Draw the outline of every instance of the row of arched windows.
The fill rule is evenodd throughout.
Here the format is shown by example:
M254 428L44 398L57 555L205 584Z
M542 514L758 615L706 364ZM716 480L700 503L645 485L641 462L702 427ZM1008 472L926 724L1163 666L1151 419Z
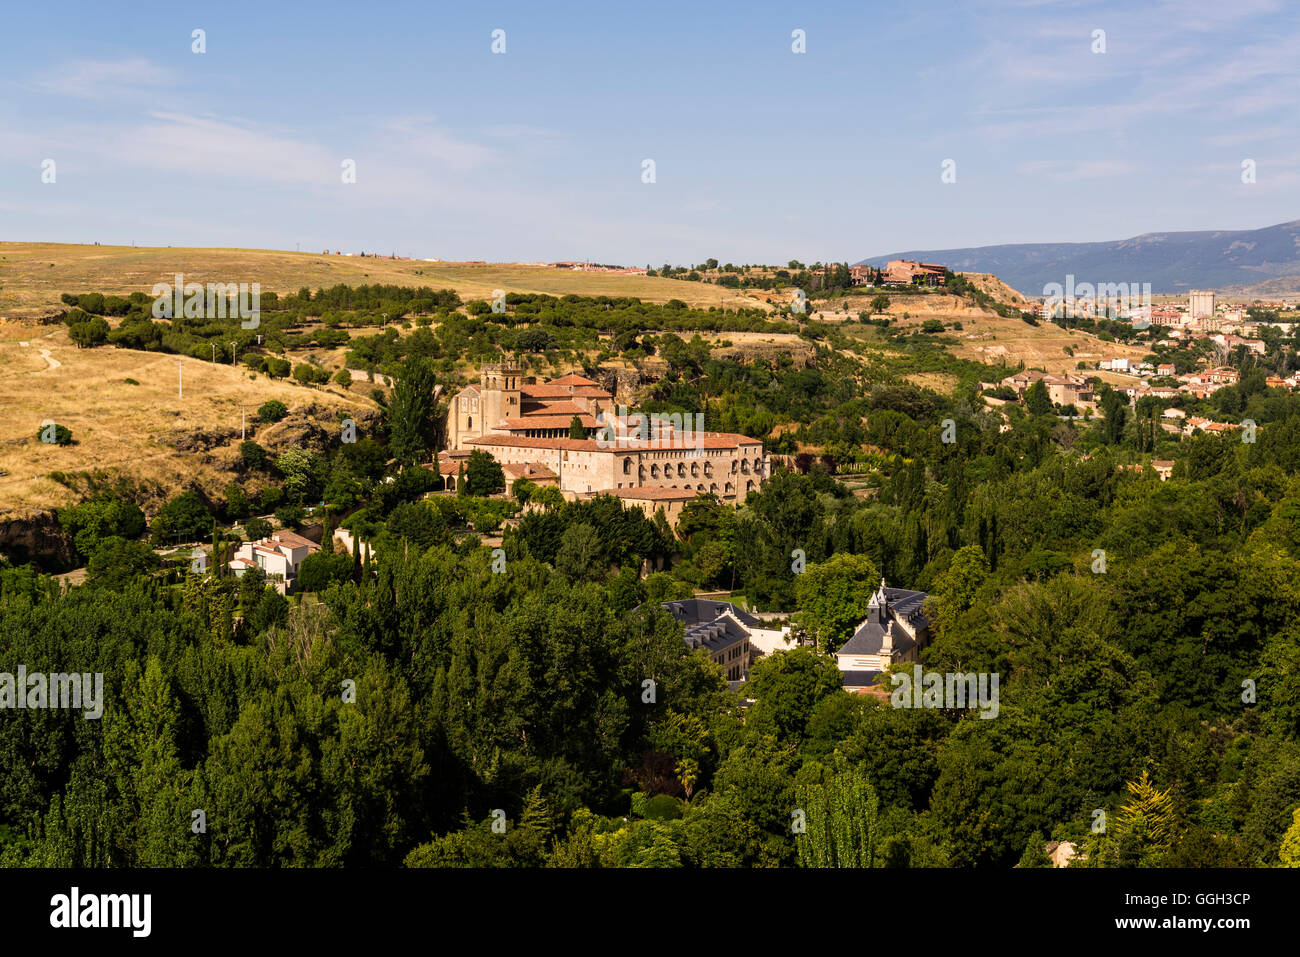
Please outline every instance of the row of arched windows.
M662 474L658 463L652 463L649 468L650 478L669 477L687 477L687 463L667 463L662 466ZM702 464L696 460L689 465L689 475L696 477L702 473L705 477L711 477L713 473L712 462L707 461ZM750 474L750 462L746 458L732 461L732 472L740 471L745 474ZM630 456L623 459L623 475L631 475L634 461ZM753 473L761 475L763 470L762 458L753 459ZM638 467L642 477L644 477L645 465Z

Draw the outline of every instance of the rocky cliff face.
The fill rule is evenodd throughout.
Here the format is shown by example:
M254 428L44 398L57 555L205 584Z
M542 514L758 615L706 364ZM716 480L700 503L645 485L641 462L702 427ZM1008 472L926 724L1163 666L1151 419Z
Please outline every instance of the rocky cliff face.
M35 563L46 572L60 571L76 563L72 540L63 532L53 511L42 511L28 518L0 520L0 553L6 556L15 564Z

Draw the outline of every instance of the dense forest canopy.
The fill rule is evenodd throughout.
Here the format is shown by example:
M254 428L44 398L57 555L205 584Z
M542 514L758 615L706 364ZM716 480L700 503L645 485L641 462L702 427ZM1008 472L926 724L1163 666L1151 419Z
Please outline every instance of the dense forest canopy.
M103 673L103 717L56 709L4 710L0 726L0 863L9 865L504 866L1043 866L1046 841L1074 841L1080 866L1275 866L1300 860L1300 400L1251 376L1215 395L1216 409L1252 418L1258 432L1174 438L1152 426L1161 406L1100 397L1105 419L1062 419L1051 407L994 413L979 401L975 369L918 342L866 356L823 329L812 365L727 359L671 330L675 306L515 296L512 314L445 315L447 335L635 331L669 366L646 397L646 411L703 411L712 427L762 436L771 452L816 444L825 454L795 456L737 509L701 494L673 526L605 496L575 503L525 482L504 499L488 462L452 496L430 463L439 446L438 363L391 329L351 345L397 375L372 428L356 442L274 451L249 438L240 448L242 474L219 500L187 489L146 517L128 479L63 477L84 495L57 516L87 580L70 588L15 555L0 561L0 659L39 673ZM925 592L935 638L920 660L927 670L1000 676L997 718L959 709L907 708L844 690L835 660L878 580ZM761 658L737 691L659 605L700 589L725 591L751 608L789 613L805 643ZM258 571L229 575L230 543L268 531L267 511L289 528L312 519L349 530L366 548L312 555L287 599ZM436 292L375 288L279 298L301 309L449 308ZM913 386L898 373L940 364L962 383L951 396ZM1169 482L1130 467L1155 455L1176 461ZM204 564L164 546L200 541ZM267 423L291 413L279 403L259 413ZM767 320L713 312L719 323Z

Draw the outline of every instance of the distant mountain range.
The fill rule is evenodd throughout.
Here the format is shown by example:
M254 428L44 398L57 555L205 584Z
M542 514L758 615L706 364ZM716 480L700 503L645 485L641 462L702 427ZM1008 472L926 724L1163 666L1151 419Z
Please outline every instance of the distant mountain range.
M1067 274L1073 274L1077 283L1150 283L1153 294L1177 294L1191 289L1248 288L1268 281L1273 289L1300 287L1300 220L1253 230L1150 233L1119 241L1083 243L1030 243L941 250L915 250L864 259L861 264L880 266L895 258L945 264L954 272L990 272L1028 297L1042 296L1046 283L1065 283ZM1279 282L1280 277L1292 277L1290 281Z

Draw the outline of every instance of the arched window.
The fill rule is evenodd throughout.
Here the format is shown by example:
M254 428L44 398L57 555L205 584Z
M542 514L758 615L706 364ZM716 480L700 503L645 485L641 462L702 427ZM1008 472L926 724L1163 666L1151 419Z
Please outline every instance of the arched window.
M724 487L725 493L728 496L734 495L735 487L733 483L727 482Z
M752 491L754 487L754 483L752 479L746 482L746 492Z
M686 477L686 469L684 463L679 463L677 467L677 473L679 477Z
M472 416L467 416L466 426L468 430L473 427L472 420Z
M757 457L754 461L754 470L756 474L762 474L763 467L762 466L762 459Z
M631 474L631 467L632 463L630 458L625 458L623 462L623 472L626 476Z
M740 463L740 468L741 472L745 474L749 474L749 465L748 460L742 459Z
M691 463L691 474L693 477L697 477L699 473L699 467L698 463Z
M659 478L659 468L658 464L652 464L651 469L651 478Z
M712 466L711 462L705 462L703 467L705 476L708 477L712 477Z

